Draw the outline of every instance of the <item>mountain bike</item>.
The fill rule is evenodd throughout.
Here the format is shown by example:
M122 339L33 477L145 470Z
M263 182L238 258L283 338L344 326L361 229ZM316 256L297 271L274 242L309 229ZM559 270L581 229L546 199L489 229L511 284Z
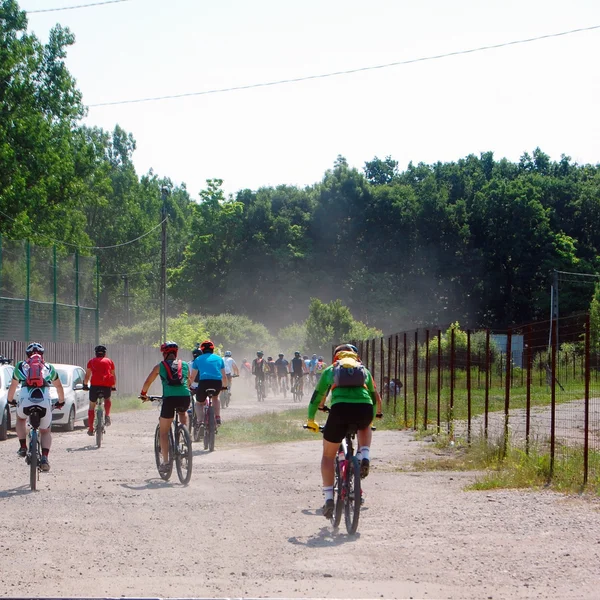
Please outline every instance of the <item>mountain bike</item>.
M229 383L229 387L223 389L220 395L221 405L223 408L227 408L229 406L231 399L231 386L233 377L238 377L238 375L232 374Z
M22 410L28 419L29 426L27 452L25 459L26 464L29 465L30 473L30 487L32 491L36 491L40 473L42 472L41 467L42 451L39 430L41 419L46 415L47 407L39 406L27 406ZM62 408L63 404L55 403L51 408ZM15 405L18 403L14 402L10 405Z
M294 402L301 402L303 397L303 390L301 384L301 376L292 374L291 392L293 397Z
M356 424L349 424L344 440L340 444L335 460L334 499L335 506L333 514L330 520L333 527L337 529L341 523L342 512L344 513L346 529L351 536L356 533L358 525L362 500L362 493L359 461L354 452L354 441L358 428ZM318 409L328 414L329 408L325 406ZM319 431L323 432L324 426L320 426ZM308 427L303 424L304 429ZM370 428L375 431L375 427Z
M193 442L199 442L203 435L204 429L204 425L201 421L196 414L195 405L196 402L194 390L191 392L190 407L188 410L189 429Z
M257 398L258 402L264 401L266 397L265 380L264 376L261 378L257 377L255 383Z
M279 377L278 375L279 381L279 389L282 394L284 399L286 399L288 388L287 375L280 375Z
M162 456L161 452L160 435L160 424L158 424L155 431L154 442L155 459L158 472L161 479L168 481L172 475L173 463L175 463L179 480L183 485L187 485L191 479L193 459L191 438L186 426L179 422L179 413L175 410L175 416L169 431L169 447L167 467L163 472L160 468ZM163 396L146 396L142 401L151 401L159 406L163 400Z
M94 427L97 447L101 448L103 436L105 432L105 420L104 397L103 393L99 390L97 397L95 410L95 414Z

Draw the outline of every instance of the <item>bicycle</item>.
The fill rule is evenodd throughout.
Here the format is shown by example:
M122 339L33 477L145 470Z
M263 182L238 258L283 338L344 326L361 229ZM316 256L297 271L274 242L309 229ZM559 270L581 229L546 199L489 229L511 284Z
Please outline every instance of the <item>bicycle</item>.
M42 452L39 431L41 420L46 414L46 408L42 406L28 406L23 409L24 414L28 417L29 428L27 453L24 460L30 469L30 489L36 492L39 475L42 471L41 466ZM52 410L55 408L62 408L65 403L59 404L58 402L52 405ZM11 405L16 406L17 402L12 402Z
M231 399L231 385L232 381L230 380L228 387L223 389L220 396L221 404L222 408L226 408L229 406ZM231 379L239 375L232 374Z
M301 402L303 397L303 390L300 384L302 375L298 375L292 374L291 390L294 402Z
M340 444L335 460L334 499L335 507L330 521L335 530L339 527L343 511L345 519L346 531L351 535L356 533L358 525L362 500L362 492L359 460L355 454L353 444L358 428L356 424L350 424L344 438ZM318 410L328 413L330 408L324 406ZM324 426L320 426L318 430L323 431ZM307 430L307 424L302 426ZM370 428L375 431L375 427Z
M99 449L102 444L102 439L105 432L105 419L104 400L104 396L102 392L98 392L96 403L95 413L94 428L96 436L96 444Z
M264 375L261 379L257 377L255 384L258 402L261 402L265 400L266 396L265 384Z
M286 399L288 389L287 376L288 375L280 375L279 378L279 387L280 391L282 394L284 399Z
M179 422L179 414L176 410L175 415L169 431L169 445L167 469L160 471L162 457L160 439L160 424L158 424L155 431L154 442L155 459L157 468L159 475L164 481L168 481L172 475L173 463L175 463L179 480L183 485L187 485L191 479L193 459L191 438L186 426ZM139 397L143 402L147 401L156 402L160 406L163 400L163 396L146 396L145 398Z

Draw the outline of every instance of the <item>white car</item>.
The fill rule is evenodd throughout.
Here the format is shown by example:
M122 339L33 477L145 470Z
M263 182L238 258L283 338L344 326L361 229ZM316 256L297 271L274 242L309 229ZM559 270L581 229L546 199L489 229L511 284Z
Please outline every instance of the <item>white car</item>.
M88 392L83 390L83 385L85 374L85 370L81 367L75 365L59 364L53 363L64 389L65 404L63 408L53 410L52 415L52 424L64 426L67 431L72 431L76 421L87 420L88 416L89 396ZM56 389L53 385L50 389L50 396L54 401L59 397Z
M10 385L14 368L13 365L2 363L4 364L0 364L0 440L6 440L8 431L9 429L14 428L16 421L16 407L12 407L8 405L7 400L8 389Z

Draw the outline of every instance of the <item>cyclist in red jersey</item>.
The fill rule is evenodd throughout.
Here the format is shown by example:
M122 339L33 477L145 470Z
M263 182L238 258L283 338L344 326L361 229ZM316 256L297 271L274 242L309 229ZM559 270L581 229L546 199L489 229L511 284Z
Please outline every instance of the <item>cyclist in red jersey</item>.
M111 407L111 392L116 390L116 379L115 366L112 360L106 357L106 347L102 345L98 345L95 349L95 357L88 362L84 383L84 389L89 389L88 426L88 435L94 435L94 418L97 398L99 393L102 393L104 397L105 413L105 422L107 426L111 425L110 411Z

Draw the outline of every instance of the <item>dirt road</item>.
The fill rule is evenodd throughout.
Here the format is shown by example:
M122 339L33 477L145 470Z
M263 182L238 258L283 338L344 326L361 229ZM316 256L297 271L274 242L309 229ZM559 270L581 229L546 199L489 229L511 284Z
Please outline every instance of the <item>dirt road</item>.
M599 598L600 503L548 492L513 491L467 492L463 488L476 477L474 473L414 472L398 470L429 454L422 443L414 442L406 432L376 432L374 439L374 467L365 482L366 500L357 535L333 534L318 510L322 503L319 472L320 442L316 436L305 442L224 450L219 448L211 454L195 449L193 479L188 487L163 482L157 477L153 453L153 433L158 413L154 410L117 414L100 450L94 448L84 429L54 435L51 473L43 475L37 493L29 493L27 468L16 455L16 437L0 444L0 596L283 597L382 598ZM255 413L257 402L236 400L224 414L227 418ZM261 409L293 407L293 403L268 400Z

